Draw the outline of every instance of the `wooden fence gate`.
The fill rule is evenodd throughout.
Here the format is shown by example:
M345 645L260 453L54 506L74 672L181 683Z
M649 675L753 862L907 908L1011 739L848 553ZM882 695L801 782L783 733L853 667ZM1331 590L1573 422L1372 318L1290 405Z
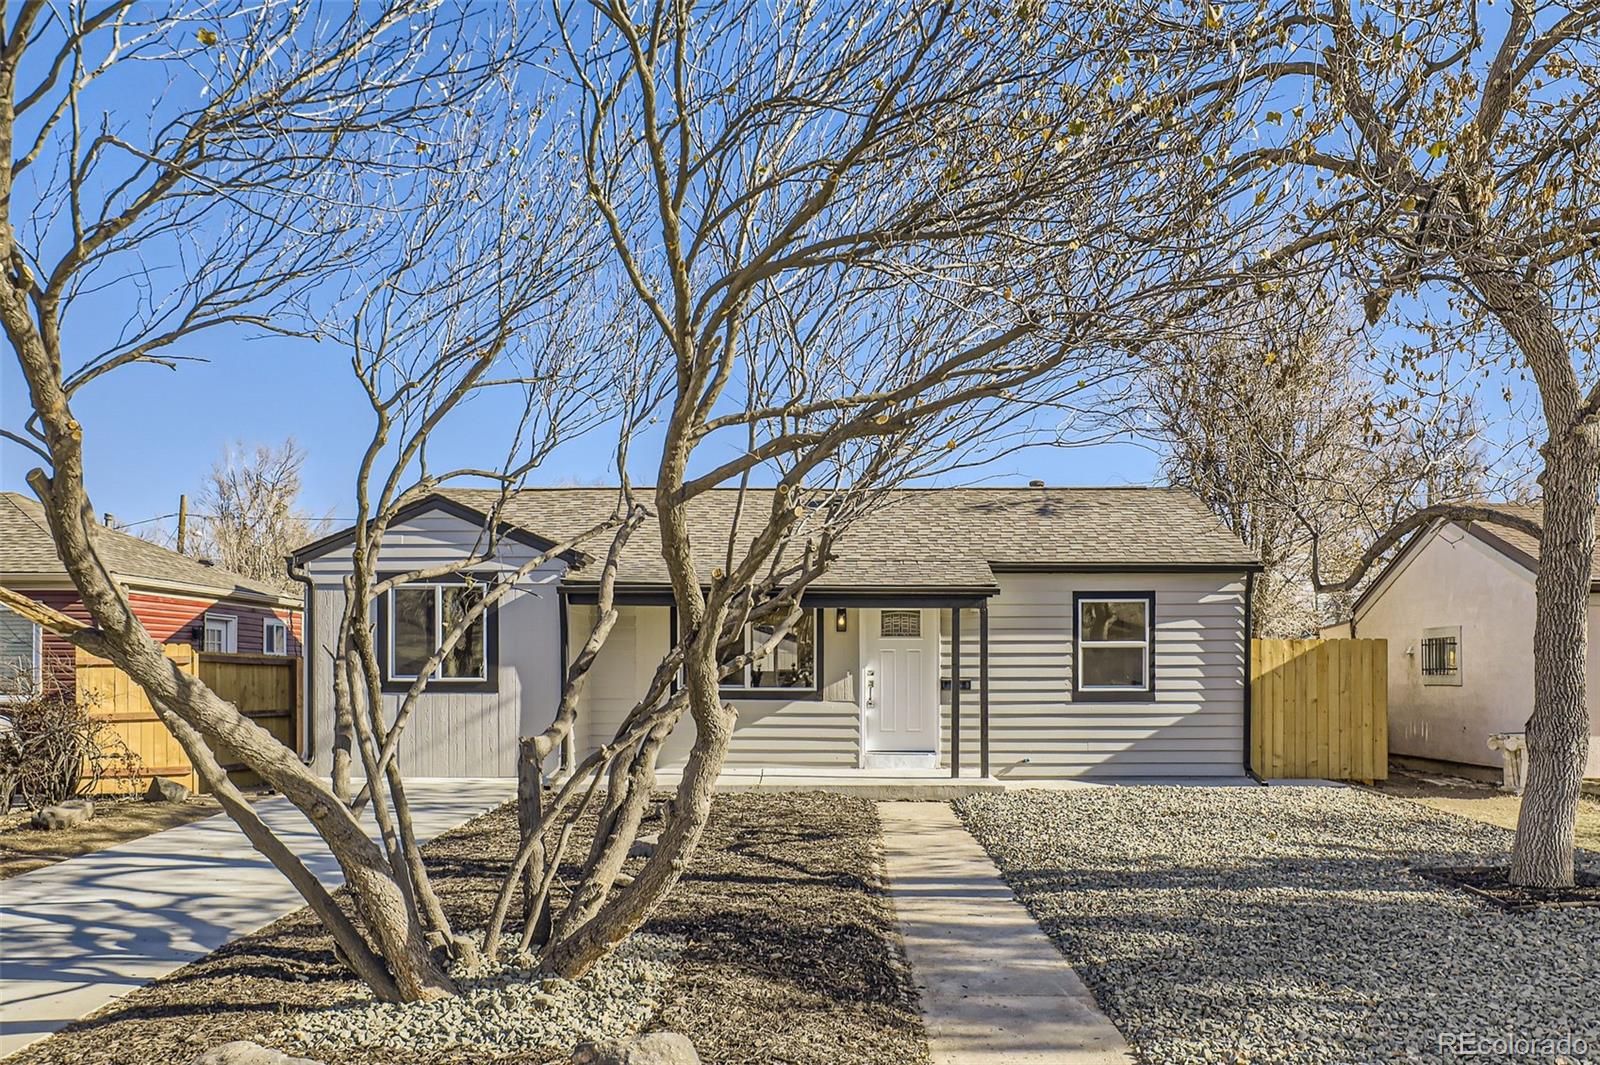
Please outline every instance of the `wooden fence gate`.
M1388 749L1386 640L1376 639L1285 640L1256 639L1251 641L1251 764L1256 773L1267 778L1316 778L1370 782L1387 778Z
M168 644L164 651L180 669L199 677L206 685L293 750L301 749L301 659L266 655L201 653L188 644ZM197 791L202 790L197 775L180 744L159 719L141 687L110 662L78 650L75 681L79 698L87 701L91 715L106 720L139 761L137 788L154 775L166 777ZM255 774L242 766L233 752L223 749L215 753L237 786L252 787L262 783ZM115 778L103 780L98 789L102 794L128 790L130 781Z

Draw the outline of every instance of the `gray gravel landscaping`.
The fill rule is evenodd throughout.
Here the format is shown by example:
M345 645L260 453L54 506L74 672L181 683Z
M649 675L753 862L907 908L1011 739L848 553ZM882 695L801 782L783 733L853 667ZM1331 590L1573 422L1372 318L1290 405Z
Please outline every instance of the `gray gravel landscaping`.
M570 1049L579 1039L612 1040L634 1036L660 1008L657 998L684 946L682 938L637 932L578 981L541 978L528 956L509 955L488 972L455 974L463 992L459 997L405 1004L380 1003L362 988L360 1000L297 1014L266 1039L269 1044L317 1059L342 1060L350 1049L400 1047L424 1051L446 1051L467 1045L486 1056L520 1054L552 1047ZM506 936L508 947L514 950L517 936Z
M1111 787L977 795L956 803L965 822L1146 1063L1316 1063L1600 1060L1600 908L1511 913L1410 873L1406 867L1506 861L1511 832L1355 788L1239 788ZM1600 870L1600 857L1584 851L1579 863Z

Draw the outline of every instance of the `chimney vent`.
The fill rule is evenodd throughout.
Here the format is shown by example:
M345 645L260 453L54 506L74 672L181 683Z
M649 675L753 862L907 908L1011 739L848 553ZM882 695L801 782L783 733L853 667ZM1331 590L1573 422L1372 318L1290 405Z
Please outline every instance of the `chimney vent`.
M1029 481L1029 486L1033 488L1041 488L1045 487L1045 481L1041 479L1034 479Z

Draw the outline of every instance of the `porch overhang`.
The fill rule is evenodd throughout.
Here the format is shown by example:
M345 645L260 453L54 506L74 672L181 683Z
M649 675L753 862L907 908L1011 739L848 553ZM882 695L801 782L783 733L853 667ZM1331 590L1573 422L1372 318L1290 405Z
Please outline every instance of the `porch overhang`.
M976 609L1000 592L999 586L921 586L843 587L830 585L807 590L800 598L802 607L912 607ZM627 586L618 584L614 592L615 603L621 605L672 606L675 598L669 587L656 584ZM564 600L576 605L594 605L598 600L598 586L591 582L569 582L561 585L559 591Z

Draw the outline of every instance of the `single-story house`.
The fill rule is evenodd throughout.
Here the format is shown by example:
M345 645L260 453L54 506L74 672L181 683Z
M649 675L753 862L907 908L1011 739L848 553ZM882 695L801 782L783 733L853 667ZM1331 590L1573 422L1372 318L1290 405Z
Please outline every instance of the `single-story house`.
M96 525L92 540L103 562L122 587L137 617L154 638L166 643L189 642L202 651L293 656L301 654L301 599L292 591L250 579L123 532ZM34 498L5 491L0 494L0 585L80 620L88 620L88 612L57 555L42 506ZM69 692L75 684L75 651L68 642L0 606L0 679L8 688L19 681L36 686L47 680Z
M1414 534L1353 604L1351 621L1334 634L1387 639L1389 652L1389 737L1393 755L1473 766L1499 767L1502 757L1487 746L1491 734L1522 732L1533 704L1533 639L1539 540L1523 532L1494 523L1438 521ZM1589 608L1590 644L1587 678L1591 739L1587 776L1600 777L1600 614L1600 555L1597 551ZM1538 522L1540 507L1503 504L1498 509Z
M1189 492L1165 488L1051 488L904 489L841 538L834 563L801 600L806 614L774 652L725 684L740 717L727 759L730 767L802 766L820 770L919 768L1007 778L1238 777L1247 765L1248 598L1258 559ZM401 766L416 775L513 775L518 737L546 726L558 702L563 664L593 623L598 562L576 550L533 570L491 611L436 674L401 743ZM629 541L618 570L620 616L584 693L575 743L579 756L609 739L667 649L675 617L656 528L648 521ZM341 611L352 532L345 529L298 550L290 567L308 586L307 726L314 764L327 769L333 740L330 656ZM398 572L467 555L483 543L494 492L454 489L408 506L384 534L380 572ZM612 513L612 489L537 488L518 491L503 508L499 556L474 572L487 581ZM467 590L457 579L399 587L376 604L385 689L402 692L438 643L441 619ZM732 526L737 494L729 489L697 498L689 516L707 575ZM662 753L662 765L680 764L693 738L687 718ZM770 500L759 490L745 505L760 512ZM584 546L603 557L606 543Z

